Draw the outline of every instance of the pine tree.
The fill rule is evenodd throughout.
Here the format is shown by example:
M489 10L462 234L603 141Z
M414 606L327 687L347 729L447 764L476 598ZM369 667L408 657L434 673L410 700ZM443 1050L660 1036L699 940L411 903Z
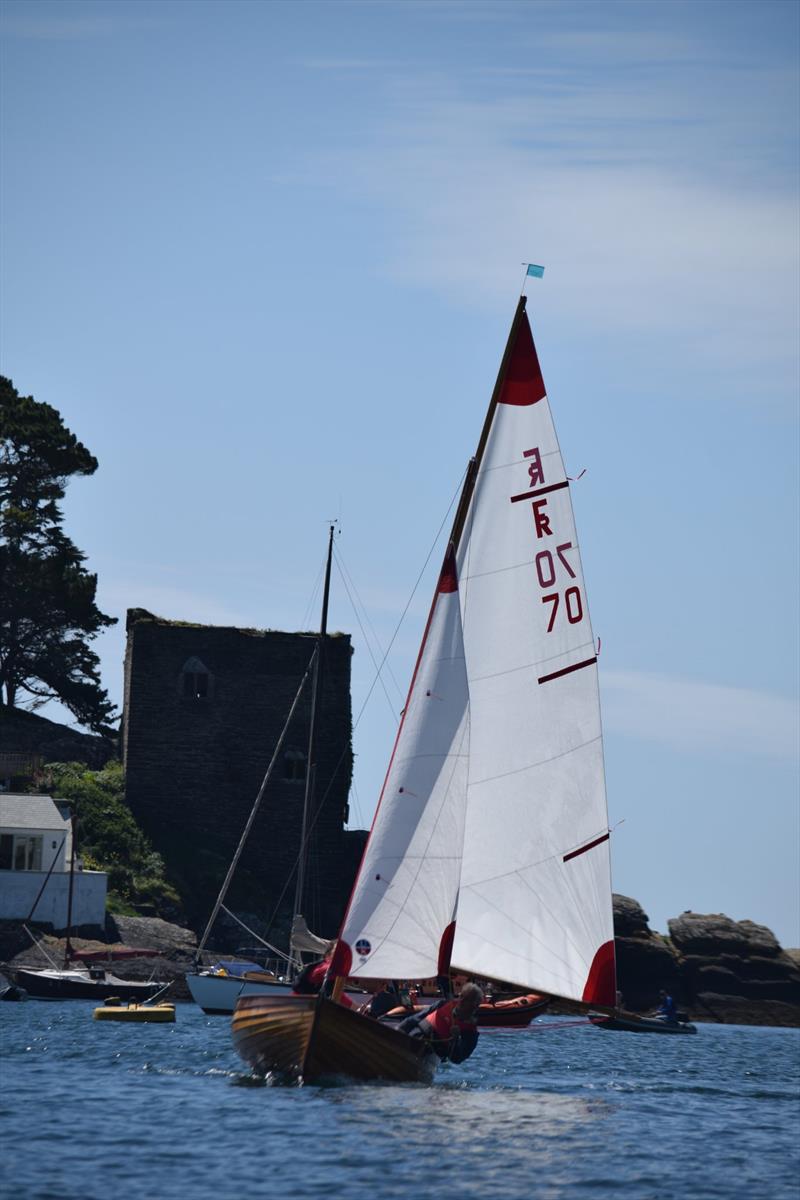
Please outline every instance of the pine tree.
M100 682L98 657L88 645L101 631L117 621L98 610L95 601L97 578L83 567L85 556L63 531L61 505L70 476L92 474L97 468L97 461L67 428L55 407L19 395L10 380L0 375L0 705L35 709L52 699L59 699L84 726L106 735L117 714Z

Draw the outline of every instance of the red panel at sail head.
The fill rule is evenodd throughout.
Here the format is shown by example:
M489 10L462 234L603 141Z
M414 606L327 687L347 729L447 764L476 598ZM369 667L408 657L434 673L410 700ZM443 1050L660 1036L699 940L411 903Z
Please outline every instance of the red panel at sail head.
M614 939L601 945L595 954L583 992L582 999L585 1003L614 1007L616 1003L616 980Z
M530 405L544 398L546 392L527 314L523 313L519 324L515 343L510 355L498 403L521 406Z
M456 564L454 548L452 542L448 546L442 568L437 589L439 593L451 593L458 590L458 586Z

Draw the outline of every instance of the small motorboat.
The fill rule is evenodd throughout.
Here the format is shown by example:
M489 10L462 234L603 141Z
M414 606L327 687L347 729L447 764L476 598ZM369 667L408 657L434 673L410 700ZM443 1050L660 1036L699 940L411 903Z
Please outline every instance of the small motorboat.
M94 1020L111 1021L119 1021L137 1023L175 1023L175 1005L167 1003L151 1004L131 1002L124 1004L119 997L108 997L105 1004L95 1008L93 1014Z
M611 1015L589 1013L589 1019L591 1023L601 1029L639 1033L674 1034L696 1034L697 1030L695 1025L679 1016L678 1020L670 1020L662 1017L652 1016L648 1017L628 1012L619 1011Z
M549 997L532 993L501 999L487 999L480 1006L478 1012L478 1027L524 1027L530 1024L533 1018L543 1012L549 1004Z

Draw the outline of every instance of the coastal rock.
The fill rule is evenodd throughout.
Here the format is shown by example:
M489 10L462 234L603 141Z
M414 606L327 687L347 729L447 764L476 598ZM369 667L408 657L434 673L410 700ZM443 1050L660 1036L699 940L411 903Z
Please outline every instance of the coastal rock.
M614 893L613 906L618 987L625 1007L634 1011L649 1011L656 1006L659 992L662 988L674 994L679 1001L683 1000L683 990L680 979L677 956L665 940L649 928L647 914L635 899Z
M772 1025L800 1025L800 966L796 958L782 950L779 942L768 928L748 920L736 922L724 914L699 914L688 911L668 922L671 941L676 950L684 997L695 1020L711 1019L726 1023Z
M681 916L668 921L670 937L678 952L683 955L717 955L724 952L742 957L757 955L764 957L773 957L782 954L780 945L772 932L766 927L747 920L737 922L723 914L704 915L686 911Z
M616 893L613 896L613 916L615 937L621 937L652 936L649 926L649 917L640 904L635 899Z

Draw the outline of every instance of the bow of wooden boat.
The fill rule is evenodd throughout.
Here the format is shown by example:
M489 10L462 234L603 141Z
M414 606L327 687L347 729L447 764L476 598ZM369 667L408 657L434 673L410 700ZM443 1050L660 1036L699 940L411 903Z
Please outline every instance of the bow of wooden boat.
M246 996L237 1001L232 1027L235 1048L242 1058L259 1073L275 1072L312 1082L322 1077L342 1075L361 1080L385 1080L399 1082L429 1082L433 1077L438 1060L425 1041L407 1035L370 1017L325 998L309 996Z

